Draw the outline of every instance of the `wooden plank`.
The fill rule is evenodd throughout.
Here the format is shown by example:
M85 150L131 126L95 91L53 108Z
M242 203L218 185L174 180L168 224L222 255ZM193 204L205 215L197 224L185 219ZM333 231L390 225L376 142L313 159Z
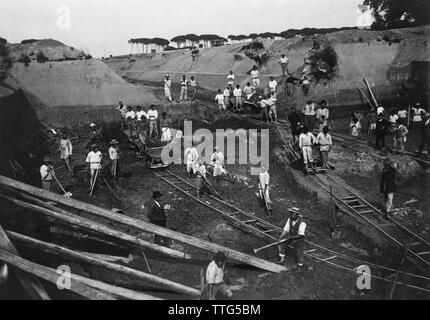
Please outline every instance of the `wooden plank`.
M25 290L32 299L39 300L50 300L50 298L46 291L41 284L39 280L26 273L24 273L18 269L14 268L13 269L19 281ZM19 256L19 253L7 236L4 230L0 224L0 248L15 255Z
M67 211L32 197L28 197L42 206L39 206L5 196L0 194L0 197L4 198L14 203L19 206L29 209L36 212L44 214L61 222L74 226L78 226L95 232L99 234L107 235L124 241L134 245L140 246L171 257L179 259L192 259L191 255L144 240L134 235L130 235L125 232L106 226L103 224L78 216Z
M194 296L200 296L200 291L192 288L166 279L134 269L98 259L58 245L45 242L23 235L11 231L7 231L8 236L16 240L33 246L46 252L57 254L81 261L95 266L102 267L109 270L144 281L160 285L169 289L175 292L181 293Z
M56 285L58 279L60 275L56 273L56 272L49 268L24 259L18 256L4 250L0 249L0 259L10 265L23 271L36 276ZM100 291L76 281L72 282L69 290L82 296L92 300L116 300L116 298L110 294Z
M145 221L134 219L127 216L118 214L71 198L66 198L60 195L38 188L26 184L0 175L0 185L11 187L51 201L54 201L73 208L85 211L85 212L109 219L116 222L147 232L156 234L160 236L167 237L175 240L198 248L204 250L215 253L221 251L231 260L246 264L265 270L277 273L286 271L286 267L228 248L203 240L158 226Z

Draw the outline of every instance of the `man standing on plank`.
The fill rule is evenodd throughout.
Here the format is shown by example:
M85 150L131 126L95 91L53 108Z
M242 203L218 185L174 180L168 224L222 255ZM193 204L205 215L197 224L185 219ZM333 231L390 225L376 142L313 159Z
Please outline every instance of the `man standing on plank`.
M148 219L150 223L166 228L166 222L167 218L164 210L160 203L162 195L159 191L154 191L151 199L148 206ZM170 240L168 238L156 235L154 237L154 243L159 245L163 245L169 248L170 244Z
M212 261L208 266L206 272L206 288L209 300L215 300L216 294L219 292L230 297L234 294L228 288L228 286L224 283L225 265L226 258L223 252L218 252L214 257Z

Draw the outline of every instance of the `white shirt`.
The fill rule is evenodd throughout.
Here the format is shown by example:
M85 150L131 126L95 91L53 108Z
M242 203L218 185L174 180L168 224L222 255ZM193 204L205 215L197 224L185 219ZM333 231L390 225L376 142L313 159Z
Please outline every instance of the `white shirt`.
M251 76L254 80L255 79L259 78L259 71L257 70L252 70L251 72Z
M303 109L304 116L305 115L309 115L314 116L316 113L315 109L315 104L313 103L311 104L306 104Z
M398 121L399 116L397 115L390 115L389 120L391 123L396 123L397 119Z
M398 116L401 118L405 118L407 117L407 113L409 113L405 110L401 110L398 112Z
M102 159L102 153L100 151L94 152L95 151L90 151L87 156L86 161L88 163L100 163Z
M413 107L412 109L414 113L413 121L417 122L422 121L421 113L426 111L420 107L420 108Z
M377 114L380 114L385 112L385 109L382 107L378 107L377 110Z
M60 142L61 153L62 152L66 153L64 154L72 155L72 150L73 150L71 142L69 139L61 139Z
M234 82L235 77L236 76L232 75L229 74L227 78L229 84Z
M208 266L208 267L206 271L206 283L209 284L221 284L223 281L224 272L222 268L219 268L215 261L213 260Z
M286 57L281 57L279 61L280 64L284 64L288 63L289 59Z
M112 146L109 149L109 155L111 160L118 160L119 158L119 154L118 149Z
M168 80L164 79L164 86L165 88L169 88L170 90L171 86L171 80L170 79Z
M147 113L145 111L141 110L142 111L137 111L136 114L136 119L140 121L142 120L142 117L147 118Z
M268 172L267 171L265 172L260 172L259 177L260 184L262 187L266 187L264 186L269 185L270 180L270 176Z
M306 223L302 221L300 225L299 226L298 231L298 235L302 235L303 236L305 235ZM288 233L290 232L290 219L288 219L285 225L284 230L285 231ZM292 222L292 224L294 227L298 220Z
M225 89L223 93L223 94L225 97L229 97L230 96L230 92L229 89Z
M262 108L266 108L267 106L267 100L263 99L260 101L260 107Z
M269 83L269 88L274 90L275 88L276 90L277 85L277 81L275 80L271 81Z
M325 118L325 120L327 120L329 116L329 110L326 108L319 108L321 109L317 109L316 114L317 119L322 120L322 116L326 117Z
M40 169L41 179L44 180L48 181L53 179L52 173L47 171L49 170L48 169L54 170L53 169L52 165L48 166L44 164L40 167Z
M195 80L190 80L189 83L191 87L196 87L197 85L197 81Z
M134 111L128 111L126 114L125 118L128 119L130 118L133 119L137 116L136 115Z
M328 151L330 146L332 145L332 139L330 134L328 132L325 136L323 132L321 132L317 135L316 142L318 144L320 144L320 151Z
M194 147L189 148L185 149L184 153L186 158L187 162L190 163L193 161L198 159L198 152L196 148Z
M223 164L224 162L224 154L220 151L218 152L214 152L211 157L211 161L215 163L218 163Z
M158 119L158 111L154 109L155 110L149 109L151 110L148 110L147 114L147 118L150 120L154 120Z
M267 101L268 106L273 106L277 101L277 99L273 97L270 97Z
M244 93L247 94L245 95L252 94L253 91L255 90L254 87L250 86L246 86L244 89Z
M242 91L239 87L239 89L235 88L233 91L234 98L235 97L241 97L242 95Z
M308 132L307 134L302 133L299 137L299 146L300 148L305 147L311 147L314 142L316 138L315 137L312 133Z
M215 100L219 103L217 104L222 104L223 106L224 102L224 98L223 94L217 94L215 98Z

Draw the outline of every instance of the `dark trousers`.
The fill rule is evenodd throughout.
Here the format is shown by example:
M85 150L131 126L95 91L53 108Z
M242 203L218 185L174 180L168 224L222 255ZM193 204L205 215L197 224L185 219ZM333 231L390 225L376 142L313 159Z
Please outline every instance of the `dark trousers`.
M376 134L375 148L376 147L378 149L385 147L385 136L387 135L383 134Z
M171 246L170 245L170 239L157 235L155 235L154 238L154 243L159 245L163 245L167 247ZM165 228L166 226L166 220L156 220L152 221L149 221L154 224Z
M304 257L303 250L305 242L304 238L296 240L290 240L285 243L285 256L287 256L292 250L294 260L297 265L303 265ZM289 247L291 246L292 248Z
M430 147L429 140L427 139L422 139L420 144L419 147L418 151L418 155L421 155L423 150L424 150L424 148L427 144L427 150L429 157L430 155Z

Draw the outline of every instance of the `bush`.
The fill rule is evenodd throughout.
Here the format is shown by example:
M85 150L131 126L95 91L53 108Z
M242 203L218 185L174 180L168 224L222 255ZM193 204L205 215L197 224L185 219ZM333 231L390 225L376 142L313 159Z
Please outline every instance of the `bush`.
M43 52L39 51L36 55L36 61L39 63L44 63L48 61L49 59L45 56Z
M84 56L85 60L92 59L92 56L89 54L85 54L85 58Z
M135 59L131 59L130 58L129 63L133 63L137 61Z
M0 38L0 44L6 44L7 42L7 40L1 37Z
M243 46L241 50L259 50L264 49L264 45L260 42L256 41L251 42L251 43L244 46Z
M29 44L39 41L36 39L29 39L21 41L21 44Z
M316 51L309 57L311 66L311 71L314 77L317 82L322 79L331 79L335 72L338 65L338 57L336 51L331 46L327 46L322 49L317 51Z
M27 54L23 53L22 53L18 60L18 62L23 63L24 63L25 66L28 66L31 61L30 57Z
M168 46L164 48L164 51L172 51L176 50L176 48L171 46Z
M9 51L7 47L6 47L4 43L0 43L0 57L7 57L9 55Z

